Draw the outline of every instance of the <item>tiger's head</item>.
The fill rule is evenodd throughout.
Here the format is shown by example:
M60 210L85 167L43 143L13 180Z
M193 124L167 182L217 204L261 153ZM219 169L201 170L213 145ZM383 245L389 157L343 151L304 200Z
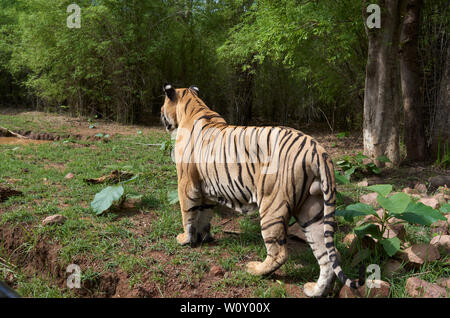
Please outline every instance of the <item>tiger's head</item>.
M177 108L180 103L187 93L191 93L198 95L199 89L195 86L190 86L188 89L184 88L180 89L176 89L170 84L166 84L162 87L165 93L165 98L163 106L161 108L161 120L165 127L168 132L172 132L173 130L177 129L179 124L179 120L177 117Z

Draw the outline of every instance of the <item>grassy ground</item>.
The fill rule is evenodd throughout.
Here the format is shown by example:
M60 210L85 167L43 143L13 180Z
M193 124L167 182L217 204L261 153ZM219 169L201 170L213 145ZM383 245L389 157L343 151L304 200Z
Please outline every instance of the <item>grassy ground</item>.
M245 265L248 261L264 259L265 252L257 216L238 216L228 211L218 209L213 221L213 234L217 241L194 248L178 246L174 237L183 230L178 205L168 204L167 193L176 188L176 172L169 153L157 147L144 145L162 143L170 138L162 129L131 126L124 127L105 123L96 123L96 128L87 128L94 123L85 119L70 119L35 112L0 116L0 124L14 130L26 129L64 135L82 131L82 135L111 134L110 141L67 138L40 144L18 145L0 145L0 185L7 185L23 192L23 196L12 197L0 205L0 280L6 281L22 295L28 297L130 297L303 297L302 285L318 278L319 269L310 249L302 241L289 240L290 257L287 263L269 277L255 277L246 273ZM127 171L140 175L136 181L125 186L127 194L143 194L141 202L117 207L101 216L96 215L89 206L94 197L106 185L87 185L84 178L96 178L109 173L115 169ZM441 277L449 277L449 269L441 260L407 272L388 281L392 283L391 297L405 297L405 281L411 274L432 282ZM339 231L336 236L337 246L343 257L344 270L352 277L358 277L358 272L347 253L341 238L355 225L339 219ZM69 289L66 285L68 264L78 264L81 269L81 289ZM425 228L412 226L407 230L412 242L427 242L432 234ZM347 203L357 199L365 191L350 185L339 189L347 198ZM43 226L40 221L52 214L63 214L68 220L62 225ZM392 180L398 188L410 181L400 172L398 179ZM225 272L214 276L209 270L217 264ZM382 266L385 260L379 257L370 261ZM333 149L339 148L339 143L346 140L333 140ZM339 283L329 297L337 296ZM69 180L64 177L70 172L75 176Z

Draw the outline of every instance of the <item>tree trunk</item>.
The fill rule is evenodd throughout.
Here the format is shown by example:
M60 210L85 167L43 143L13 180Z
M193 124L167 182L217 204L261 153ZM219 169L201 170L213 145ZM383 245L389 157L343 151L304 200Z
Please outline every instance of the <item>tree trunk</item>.
M400 1L392 0L380 1L381 15L381 28L368 29L365 22L366 32L369 40L368 53L368 60L366 68L366 73L364 103L364 116L363 131L364 153L375 159L383 155L387 156L393 165L397 165L400 161L399 148L399 122L400 108L399 83L397 63L398 44L400 33ZM365 0L363 11L364 22L367 21L368 14L366 10L368 4ZM374 161L379 167L384 166L384 162Z
M237 68L237 80L236 85L237 85L235 93L234 103L232 111L232 123L236 125L248 125L252 119L253 97L254 75L254 70L256 67L256 63L251 62L251 66L243 71L243 65L239 65Z
M444 70L441 77L439 94L437 100L436 110L432 135L432 142L431 147L434 158L442 159L444 155L445 151L450 152L450 81L450 48L447 44L446 53L446 60L443 66Z
M420 12L422 4L422 0L405 0L404 20L403 21L400 40L400 69L404 116L404 141L406 146L407 160L412 161L424 161L427 156L426 142L423 117L423 107L420 96L420 72L418 50L418 39L420 28Z

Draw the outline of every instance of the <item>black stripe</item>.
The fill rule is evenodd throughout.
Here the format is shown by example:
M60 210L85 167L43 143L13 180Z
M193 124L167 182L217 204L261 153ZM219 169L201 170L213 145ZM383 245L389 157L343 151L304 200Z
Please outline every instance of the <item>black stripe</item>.
M323 218L323 209L321 209L321 211L315 216L310 220L302 224L301 227L305 228L309 226L314 223L316 223L322 220Z

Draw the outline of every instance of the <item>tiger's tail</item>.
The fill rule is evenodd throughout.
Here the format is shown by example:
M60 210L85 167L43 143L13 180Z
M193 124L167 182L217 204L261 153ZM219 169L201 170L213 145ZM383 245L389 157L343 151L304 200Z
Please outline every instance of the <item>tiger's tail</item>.
M327 153L325 152L318 154L319 160L319 174L324 201L324 235L325 245L330 262L332 262L332 267L336 275L342 283L353 289L356 289L364 285L364 269L360 268L360 276L358 281L354 281L348 278L344 273L339 263L337 256L337 251L334 242L334 230L336 225L334 216L335 216L336 193L335 178L333 164Z

